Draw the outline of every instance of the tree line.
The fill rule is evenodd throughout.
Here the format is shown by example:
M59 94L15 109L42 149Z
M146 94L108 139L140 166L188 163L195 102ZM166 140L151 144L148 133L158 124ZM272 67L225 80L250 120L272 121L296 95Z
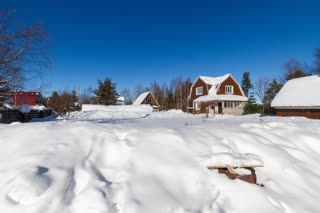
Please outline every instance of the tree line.
M91 104L114 105L118 104L118 97L122 96L126 99L124 104L128 105L132 104L139 95L144 92L151 91L153 95L160 105L163 110L178 109L185 111L187 110L187 98L190 92L191 83L190 78L183 79L182 77L178 77L171 80L169 86L165 83L161 85L154 81L148 86L144 87L139 83L132 91L128 88L123 89L120 93L117 92L116 83L112 82L112 79L107 77L104 81L98 80L96 88L90 87L82 91L78 98L75 90L67 91L69 90L54 91L50 97L45 100L45 103L59 113L63 113L78 110L82 104Z
M317 48L314 53L314 64L311 65L305 64L304 65L296 59L292 58L288 60L284 63L284 67L285 71L281 76L273 78L263 77L259 77L253 85L250 78L250 73L246 72L243 74L243 78L241 84L244 92L248 98L248 102L245 108L245 114L257 113L270 114L275 114L274 110L271 106L271 102L286 82L290 80L302 77L310 76L314 74L320 74L320 48ZM260 104L257 103L256 96L260 103Z
M155 79L149 86L143 87L140 83L132 90L128 88L123 89L120 93L117 92L116 87L116 83L112 82L112 78L107 78L103 81L99 80L96 89L90 88L83 90L78 100L75 94L75 90L69 92L65 90L59 92L55 91L47 101L48 106L53 108L59 113L77 110L79 110L81 104L92 104L113 105L117 104L117 99L119 96L123 96L127 105L132 104L137 97L142 93L147 91L151 91L153 95L160 105L162 110L179 109L186 112L188 107L187 99L189 95L192 83L189 77L185 78L180 76L171 80L168 85L164 82L161 86ZM297 60L292 58L284 63L284 67L285 71L282 76L272 78L264 77L260 77L253 83L251 80L249 72L244 72L241 84L243 90L246 97L248 97L248 102L245 107L244 112L246 114L258 113L269 114L274 114L275 112L271 106L271 102L287 80L308 76L315 74L320 73L320 47L315 52L315 63L313 66L303 65Z

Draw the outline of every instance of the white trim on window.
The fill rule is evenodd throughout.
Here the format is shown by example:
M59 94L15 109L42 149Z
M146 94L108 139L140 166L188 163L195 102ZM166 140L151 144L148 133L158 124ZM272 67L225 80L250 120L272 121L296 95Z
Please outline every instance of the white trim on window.
M233 86L231 85L226 85L225 88L225 94L233 94Z
M233 102L229 101L225 101L224 103L224 107L227 108L233 108Z
M199 111L201 106L201 103L199 102L195 102L195 110Z
M202 95L203 93L203 87L202 86L200 87L196 87L196 95ZM197 90L199 89L200 91ZM202 90L200 90L200 89L201 89Z

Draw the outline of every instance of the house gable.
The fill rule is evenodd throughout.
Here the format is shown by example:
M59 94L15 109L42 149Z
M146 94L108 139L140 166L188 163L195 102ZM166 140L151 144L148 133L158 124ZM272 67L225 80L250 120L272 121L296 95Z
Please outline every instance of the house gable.
M226 94L226 93L225 89L227 85L233 86L233 94L231 95L235 95L244 96L244 94L241 87L237 82L232 76L229 76L224 82L220 84L219 88L217 89L217 93L218 95L222 95Z
M157 101L151 93L150 91L149 93L146 97L141 103L142 104L149 104L151 102L152 105L155 106L160 107L160 106Z
M190 92L190 99L188 100L193 100L201 96L208 95L208 85L205 83L198 77L192 86ZM203 94L199 95L196 94L196 88L198 87L203 87Z

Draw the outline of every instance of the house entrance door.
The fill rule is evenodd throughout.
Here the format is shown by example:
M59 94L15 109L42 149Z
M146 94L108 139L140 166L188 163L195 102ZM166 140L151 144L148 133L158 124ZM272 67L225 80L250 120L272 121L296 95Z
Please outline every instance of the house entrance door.
M218 102L218 113L221 114L222 114L222 102Z
M215 112L215 106L213 105L209 105L209 112L210 114L214 114Z

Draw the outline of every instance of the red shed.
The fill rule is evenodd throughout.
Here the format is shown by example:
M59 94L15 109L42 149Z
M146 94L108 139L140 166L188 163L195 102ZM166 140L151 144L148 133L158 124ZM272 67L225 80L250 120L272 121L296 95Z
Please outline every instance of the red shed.
M18 107L24 104L28 104L32 106L37 105L43 105L43 99L40 92L36 92L18 91L11 91L12 98L14 105L14 106Z

